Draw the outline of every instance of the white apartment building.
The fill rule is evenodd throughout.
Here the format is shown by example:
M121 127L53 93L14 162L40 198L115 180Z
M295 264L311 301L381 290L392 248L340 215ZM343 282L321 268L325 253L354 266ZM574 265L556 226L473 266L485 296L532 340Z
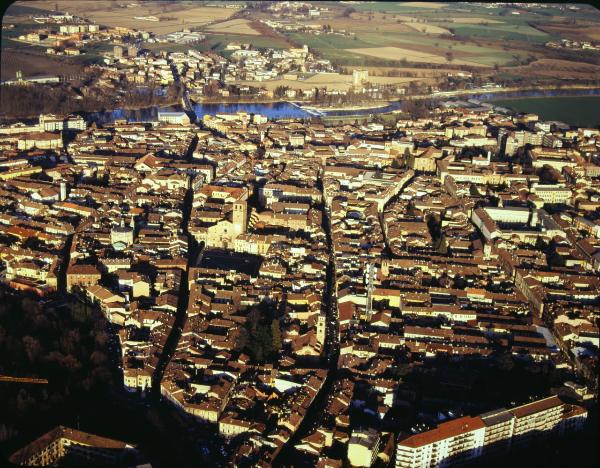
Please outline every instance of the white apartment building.
M352 431L352 434L348 444L348 459L351 465L357 467L370 467L374 462L378 453L379 440L380 440L378 431L371 429L358 429Z
M444 467L460 464L478 457L509 451L513 446L527 445L533 438L545 438L557 433L580 430L583 426L587 416L587 410L582 407L564 404L557 396L553 396L510 409L501 409L482 414L475 417L462 417L439 425L435 428L421 433L401 436L398 442L396 452L396 468L411 468Z
M49 114L41 114L39 117L39 126L41 131L49 132L67 130L77 130L81 131L86 129L86 123L82 116L74 115L70 115L66 117Z

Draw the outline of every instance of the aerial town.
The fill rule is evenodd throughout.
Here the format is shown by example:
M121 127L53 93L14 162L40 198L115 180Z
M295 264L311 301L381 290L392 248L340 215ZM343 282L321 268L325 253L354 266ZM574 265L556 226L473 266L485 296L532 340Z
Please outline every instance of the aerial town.
M445 95L449 81L413 84L371 75L366 67L352 67L342 87L315 86L300 78L306 74L335 74L336 66L305 45L276 50L231 41L226 57L188 46L204 38L204 31L124 34L68 14L37 16L43 28L18 40L44 43L47 55L78 55L90 38L113 41L117 32L127 39L104 49L101 63L87 66L90 78L78 91L83 99L113 93L113 102L125 105L136 85L151 86L157 108L147 119L114 114L104 120L83 112L43 113L3 122L0 127L0 375L2 458L14 466L268 466L365 467L520 466L512 460L545 459L541 466L562 466L574 450L593 467L599 456L591 447L597 422L600 291L600 127L572 125L531 112L517 112L481 99ZM279 117L249 110L198 112L196 102L289 98L303 117ZM412 94L411 107L389 109L385 118L375 113L327 115L323 107L344 103L357 112L367 101L396 99ZM284 29L293 1L272 6L271 27ZM3 90L52 83L53 77L25 79L20 75L2 84ZM325 5L302 4L313 19L330 11ZM155 41L157 48L142 53L136 38ZM545 47L574 49L580 43L560 41ZM424 106L417 103L422 93L440 97ZM174 52L159 48L172 41L185 47ZM70 47L51 45L69 35ZM293 84L263 87L273 79ZM473 82L467 71L457 79ZM153 23L154 15L136 19Z

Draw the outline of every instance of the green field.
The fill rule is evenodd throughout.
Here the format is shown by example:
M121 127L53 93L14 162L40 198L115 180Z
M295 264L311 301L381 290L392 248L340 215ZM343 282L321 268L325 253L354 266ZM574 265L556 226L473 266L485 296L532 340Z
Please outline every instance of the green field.
M435 36L430 36L419 34L379 32L356 32L356 39L334 35L316 35L303 33L289 33L288 37L295 42L308 45L311 49L316 50L325 58L331 60L340 65L393 65L394 61L374 58L365 58L346 49L396 46L401 48L406 45L428 46L432 48L431 52L443 56L449 51L453 52L457 58L463 59L489 66L496 64L503 65L526 56L525 52L514 50L505 51L500 49L482 46L466 41L464 44Z
M210 50L223 55L228 55L233 52L224 51L225 47L231 42L240 43L251 43L255 48L262 49L266 48L281 49L289 48L289 44L283 39L271 37L228 34L211 34L199 45L195 45L193 48L203 51Z
M453 29L456 35L463 36L507 40L521 41L535 43L544 43L552 39L552 36L530 26L521 24L491 24L487 25L473 24L445 23L441 23L441 26Z
M36 15L44 15L52 12L49 10L31 7L24 5L17 5L13 4L8 7L4 14L5 15L13 16Z
M298 33L290 33L286 36L293 41L301 45L306 44L310 48L317 51L323 58L342 63L350 63L354 60L365 60L360 55L350 52L344 49L364 47L373 47L373 43L364 41L358 38L355 40L351 38L329 35L316 36L312 34Z
M525 112L538 114L542 120L556 120L580 127L594 127L600 125L600 96L576 96L574 97L564 96L558 97L521 98L505 99L495 99L492 101L494 105L510 108L518 112Z

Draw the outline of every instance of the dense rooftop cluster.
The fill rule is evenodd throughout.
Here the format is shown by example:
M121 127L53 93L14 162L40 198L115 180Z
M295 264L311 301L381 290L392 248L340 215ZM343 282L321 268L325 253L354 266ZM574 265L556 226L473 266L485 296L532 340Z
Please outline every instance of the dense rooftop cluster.
M211 428L223 439L224 453L237 465L271 465L277 458L294 456L316 466L340 466L346 458L353 466L369 466L378 458L406 466L423 455L417 448L462 435L473 442L445 452L447 457L480 457L492 426L510 421L512 439L534 430L560 433L581 427L585 409L564 404L550 393L582 402L595 395L600 301L600 130L573 129L529 115L509 117L490 107L456 103L439 106L427 119L400 118L394 128L382 125L326 125L320 122L276 121L247 113L206 115L198 126L174 114L162 114L157 122L87 125L76 117L41 116L38 125L20 124L0 128L0 252L3 279L14 288L46 295L58 289L97 306L111 323L119 342L124 388L136 393L152 388L184 415ZM475 416L433 427L445 418L481 413ZM504 404L501 421L485 413ZM540 400L535 407L513 407L528 400ZM520 423L533 414L540 425Z

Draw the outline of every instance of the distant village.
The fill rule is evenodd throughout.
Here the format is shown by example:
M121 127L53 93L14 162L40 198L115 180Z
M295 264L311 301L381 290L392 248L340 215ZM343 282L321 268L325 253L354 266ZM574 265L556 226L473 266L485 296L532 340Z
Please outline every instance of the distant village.
M150 86L167 87L181 81L194 101L226 101L230 99L290 100L320 103L343 102L352 104L396 98L410 92L438 91L437 87L426 86L417 82L397 80L387 81L370 77L367 70L358 69L347 75L341 74L329 60L318 57L306 46L284 50L254 48L250 44L231 42L225 47L226 57L211 51L201 52L191 47L205 38L204 34L187 30L161 35L120 27L106 28L66 13L33 18L44 25L37 30L18 37L22 43L46 47L46 55L95 56L94 63L85 66L84 72L90 76L99 76L83 86L84 92L119 91L125 86L139 87L141 91ZM58 84L64 78L59 75L27 77L18 74L16 78L4 81L3 85L44 84ZM187 52L171 52L145 48L151 44L170 43L190 46ZM473 77L468 73L451 74L454 80L468 81ZM335 86L319 83L319 78L335 82ZM314 82L306 79L317 78Z
M523 437L554 437L583 428L589 403L597 393L598 317L600 294L600 190L600 131L540 120L535 114L509 115L472 102L448 101L423 118L401 118L394 124L330 124L269 119L263 115L246 113L206 115L195 125L185 112L161 111L154 121L136 123L119 120L99 126L76 116L41 115L35 124L19 123L0 127L0 244L3 281L12 288L43 296L62 290L98 309L114 327L119 346L123 388L136 395L158 387L163 398L189 419L210 425L223 440L231 463L271 464L290 450L318 466L370 466L378 460L400 467L432 463L448 458L466 460L488 455L490 447L517 445ZM434 387L419 387L415 376L434 371L438 360L498 363L500 359L554 368L565 377L551 392L500 410L494 401L472 404L457 395L472 391L473 380L445 375ZM169 335L176 333L176 346L165 356ZM418 406L421 419L407 416ZM152 69L168 69L166 61Z

